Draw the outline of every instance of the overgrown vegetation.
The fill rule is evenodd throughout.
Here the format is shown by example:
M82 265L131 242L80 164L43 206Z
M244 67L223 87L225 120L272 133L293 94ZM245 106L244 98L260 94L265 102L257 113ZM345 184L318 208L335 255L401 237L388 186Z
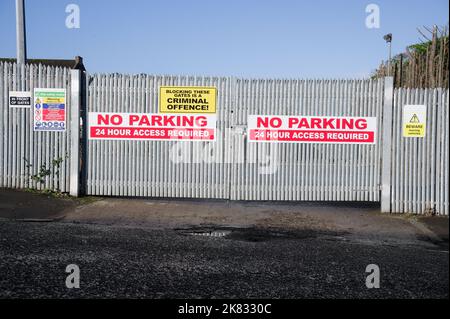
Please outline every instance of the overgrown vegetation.
M373 77L377 78L389 75L394 77L394 87L419 88L449 88L449 39L448 26L440 28L435 26L431 29L424 26L424 30L417 29L421 36L420 42L407 47L405 52L399 54L393 57L390 64L386 61L382 62L378 69L374 72Z
M61 165L65 159L61 157L52 160L50 164L45 163L40 166L35 174L32 174L31 171L33 171L33 166L30 161L25 158L24 159L27 170L27 179L28 177L30 187L28 188L31 190L37 190L37 185L44 185L47 179L52 177L59 181L60 175ZM55 184L54 189L50 189L46 188L40 190L43 192L52 193L61 193L59 186L59 182ZM67 158L67 155L64 157Z

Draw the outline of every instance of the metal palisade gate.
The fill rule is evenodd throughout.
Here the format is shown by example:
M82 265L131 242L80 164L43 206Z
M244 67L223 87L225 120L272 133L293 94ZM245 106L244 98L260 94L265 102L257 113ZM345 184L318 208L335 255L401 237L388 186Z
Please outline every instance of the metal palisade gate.
M11 91L27 91L32 93L35 88L62 88L67 90L67 108L71 107L70 95L71 87L70 68L48 67L40 65L23 65L19 68L16 64L8 63L0 63L0 187L46 189L64 192L69 192L70 156L70 129L63 132L35 132L33 128L33 113L30 107L22 108L9 107L8 97ZM67 114L66 122L70 122L70 115Z
M314 200L379 201L380 169L381 154L379 142L371 145L289 144L248 144L246 138L246 127L248 114L372 116L377 118L377 142L381 139L383 96L383 80L359 80L249 80L229 78L133 76L117 75L96 75L90 80L88 112L117 112L158 113L158 87L163 86L217 86L217 121L218 136L215 142L90 140L88 145L87 194L99 195L212 198L228 198L236 200Z
M243 132L234 142L237 161L233 166L232 198L244 200L347 201L379 201L382 119L384 84L383 80L238 80L236 96L236 111L233 115L233 127L246 127L248 116L252 114L318 116L348 116L377 117L377 129L376 144L368 145L297 143L248 143L248 137Z
M113 74L115 75L95 75L90 79L88 106L88 112L117 112L158 113L158 88L163 85L192 86L213 86L217 88L217 137L215 142L206 142L152 141L146 140L142 141L88 140L87 179L86 188L87 194L96 195L170 197L203 198L222 198L226 199L230 197L231 163L232 155L229 130L233 104L234 80L227 78L158 76L143 75L131 76Z

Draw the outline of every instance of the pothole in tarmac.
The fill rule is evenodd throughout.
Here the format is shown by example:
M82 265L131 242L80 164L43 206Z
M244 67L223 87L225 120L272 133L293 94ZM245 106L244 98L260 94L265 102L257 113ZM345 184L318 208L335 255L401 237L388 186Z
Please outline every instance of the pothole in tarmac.
M233 240L252 242L262 242L272 240L306 239L327 236L336 236L340 235L334 232L311 230L313 229L292 230L265 228L248 227L250 228L230 227L222 226L224 227L196 227L180 229L175 229L175 231L187 236L194 236L208 238L219 238Z

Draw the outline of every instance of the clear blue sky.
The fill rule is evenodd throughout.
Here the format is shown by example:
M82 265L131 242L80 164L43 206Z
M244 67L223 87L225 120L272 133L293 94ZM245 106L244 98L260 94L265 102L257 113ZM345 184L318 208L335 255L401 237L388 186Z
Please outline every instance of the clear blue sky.
M389 32L394 33L393 52L398 54L408 45L418 41L417 26L448 25L449 0L342 0L338 1L322 0L295 1L291 0L174 0L170 1L154 0L26 0L28 58L73 58L76 54L84 57L86 66L90 72L111 72L198 75L217 75L251 77L303 78L341 78L366 77L387 55L387 48L382 36ZM0 57L15 57L15 0L0 0ZM65 22L67 15L64 8L71 3L78 4L81 12L81 29L66 29ZM367 29L365 25L366 14L365 9L370 2L380 6L381 29Z

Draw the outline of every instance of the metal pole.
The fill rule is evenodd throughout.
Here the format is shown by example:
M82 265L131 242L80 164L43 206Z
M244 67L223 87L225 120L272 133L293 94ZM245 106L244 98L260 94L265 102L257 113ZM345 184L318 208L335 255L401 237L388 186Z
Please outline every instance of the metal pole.
M391 49L392 45L390 41L389 43L389 53L388 68L388 76L391 76Z
M26 41L25 18L25 11L24 0L16 0L16 34L17 56L17 64L26 64Z
M392 135L392 123L393 101L393 77L386 77L384 80L384 103L383 108L382 131L382 160L381 183L381 212L386 213L391 212L391 177Z
M383 39L388 43L389 49L389 53L388 62L387 69L388 67L387 76L391 76L391 70L390 72L391 66L391 52L392 34L390 33L385 35L384 34Z

